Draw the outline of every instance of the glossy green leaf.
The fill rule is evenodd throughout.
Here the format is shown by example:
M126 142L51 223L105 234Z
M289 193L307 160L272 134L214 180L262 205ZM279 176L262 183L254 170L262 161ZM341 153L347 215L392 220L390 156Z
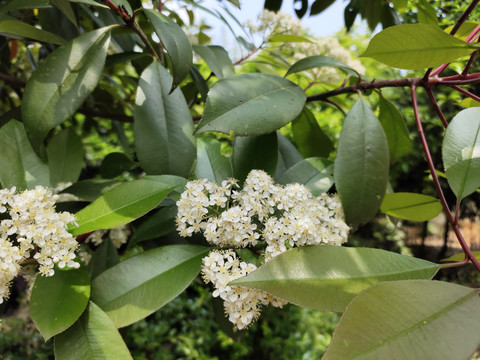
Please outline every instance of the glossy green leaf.
M391 164L396 163L398 159L411 152L413 146L404 120L401 114L393 104L381 96L379 98L379 105L380 109L379 114L379 119L387 138Z
M442 212L442 206L439 200L430 196L412 193L399 192L399 193L386 194L380 208L381 212L395 217L411 221L427 221L432 219Z
M310 16L316 15L324 11L329 7L336 1L334 0L315 0L312 4L310 10Z
M174 187L164 183L147 180L135 180L117 186L107 192L99 198L76 214L78 227L71 225L68 230L75 236L81 234L100 229L108 229L126 224L143 215L157 206Z
M218 140L210 138L197 138L197 159L195 171L195 177L198 179L207 179L216 182L220 184L222 181L232 177L232 166L229 159L221 154L221 144Z
M94 0L70 0L70 2L75 3L83 4L106 9L109 9L109 7L105 5Z
M463 261L465 258L465 253L463 252L459 252L461 253L457 253L447 258L442 259L439 261L444 262L456 262ZM480 251L472 251L473 255L480 261Z
M242 137L236 137L234 142L232 163L233 167L233 177L241 182L243 182L251 170L258 169L263 170L272 176L275 174L278 158L278 143L276 131L272 133L258 136Z
M293 144L284 136L279 132L277 132L278 152L279 150L278 156L277 167L275 175L275 179L277 180L291 167L297 163L303 160L303 157Z
M176 227L175 219L177 214L177 208L175 204L170 206L167 206L160 209L143 221L135 230L128 243L128 249L140 242L159 238L173 231L175 231Z
M50 8L52 6L51 5L49 0L11 0L11 1L4 5L5 6L0 7L0 13L5 13L9 11L28 9Z
M94 303L90 302L88 308L78 321L74 325L64 332L55 337L54 350L56 359L67 360L126 360L133 359L119 332L106 314Z
M306 96L302 89L292 82L275 75L255 73L247 73L233 76L220 80L212 86L206 104L203 117L196 129L196 133L211 131L216 131L228 134L232 131L238 136L249 136L266 134L275 131L294 119L302 110L306 100Z
M240 9L241 7L239 0L226 0L229 2L233 4Z
M418 9L417 18L419 23L434 25L438 25L437 15L435 10L430 3L426 0L419 0L417 4L417 11Z
M326 56L320 55L312 56L306 57L300 60L295 63L290 67L285 75L285 77L291 74L300 72L318 67L332 67L337 68L349 75L360 78L360 74L355 70L349 66L335 59Z
M455 34L454 36L460 39L465 41L467 37L471 34L480 23L480 22L469 21L465 21L458 30ZM455 25L452 25L448 27L443 30L447 33L450 33L454 26Z
M202 102L203 101L205 101L207 97L209 89L208 83L196 67L197 66L192 66L190 70L190 75L197 90L200 93Z
M146 180L160 182L164 184L167 184L173 188L172 192L167 196L176 201L180 198L180 194L183 192L188 180L185 178L173 175L147 175L149 176L144 176L140 179Z
M367 49L361 56L373 58L386 64L395 67L405 69L420 69L438 66L468 55L478 47L470 43L466 43L446 33L436 26L424 24L406 24L387 28L375 35L368 45Z
M480 102L477 101L471 98L466 98L462 100L458 105L466 108L475 107L480 107Z
M155 61L144 70L141 76L137 92L134 116L135 120L134 125L135 145L138 158L143 169L149 174L172 174L187 177L191 172L196 155L195 142L193 135L193 123L189 109L181 90L177 89L170 94L170 88L172 80L168 71Z
M280 35L274 35L268 38L267 41L271 43L276 42L310 42L312 41L307 38L302 36L294 35L282 34L278 34Z
M422 280L411 280L380 283L359 294L348 307L340 320L328 349L324 356L324 360L363 359L447 359L456 360L469 359L477 348L480 341L480 301L477 290L451 283Z
M177 87L188 74L193 62L193 56L191 44L187 36L180 27L171 19L165 15L155 10L148 9L144 9L145 14L153 26L157 35L165 48L171 60L173 77L170 84L166 84L165 86L172 90Z
M461 111L453 118L448 127L442 145L442 154L445 171L449 185L459 200L473 193L480 185L480 108L475 107Z
M306 185L311 191L313 195L317 196L328 191L333 185L333 162L324 158L308 158L297 163L290 168L279 178L278 182L282 184L298 183Z
M134 166L134 162L125 154L120 152L114 152L107 155L103 160L100 169L100 175L104 178L113 178L122 174L126 171L130 170Z
M22 116L27 134L35 150L39 151L45 137L51 129L73 115L85 99L96 86L102 72L107 52L110 36L110 27L86 33L74 39L53 52L39 65L30 78L26 85L22 105Z
M62 191L61 193L65 193L72 194L76 196L81 200L92 202L111 189L116 186L120 185L123 181L116 180L94 179L90 179L86 180L83 180L75 183Z
M0 154L0 182L4 188L16 187L18 191L28 188L33 188L37 185L49 186L50 181L48 165L41 160L34 151L28 140L23 124L13 119L0 128L0 142L2 145L2 150Z
M38 41L59 45L63 45L66 41L66 40L54 34L37 28L21 21L15 20L4 20L0 22L0 34L6 37L22 38L26 38Z
M387 141L383 130L377 118L365 102L361 99L352 107L345 120L338 144L334 170L335 184L343 205L347 222L354 226L368 222L375 216L379 208L386 190L389 170L389 153Z
M74 11L73 10L69 1L70 0L51 0L51 1L54 5L56 7L76 26L74 27L78 27Z
M249 274L230 283L232 285L242 285L266 291L296 305L327 311L343 312L351 300L362 290L377 282L393 280L418 279L429 279L433 277L440 267L436 264L416 258L373 248L349 248L333 246L318 245L291 249L277 256Z
M316 119L312 112L308 108L304 108L298 117L292 121L292 131L294 139L298 149L305 158L312 157L327 157L333 148L333 143L323 131L318 124Z
M54 276L48 277L37 275L29 304L29 312L36 326L42 335L46 340L62 332L71 326L80 316L84 311L88 303L90 295L90 284L89 275L85 267L81 267L78 269L74 269L61 270L56 267Z
M119 263L120 261L117 250L112 241L108 236L96 249L88 263L87 268L90 274L90 278L93 279L95 278L109 268Z
M209 248L193 245L169 245L144 252L119 263L98 276L92 283L92 298L107 314L117 327L124 327L144 318L172 300L187 288L193 279L197 276L200 271L202 257L208 252Z
M219 46L211 45L207 46L201 45L194 45L193 50L200 56L201 56L208 66L217 77L217 78L221 79L236 74L231 60L227 52L223 47Z
M81 139L72 128L67 128L55 135L50 141L46 148L50 173L50 184L54 187L61 182L68 182L75 183L79 178L84 162L84 152Z

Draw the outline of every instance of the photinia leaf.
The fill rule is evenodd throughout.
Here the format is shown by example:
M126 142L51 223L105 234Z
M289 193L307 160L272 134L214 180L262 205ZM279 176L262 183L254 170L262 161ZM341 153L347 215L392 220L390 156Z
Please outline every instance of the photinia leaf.
M39 152L44 139L51 129L73 115L85 99L96 86L103 69L109 43L111 26L86 33L70 41L50 54L36 69L26 84L22 105L22 117L29 139L35 150Z
M147 251L123 261L107 270L94 279L92 286L92 300L104 310L117 327L124 327L144 318L172 300L187 288L200 271L202 257L208 252L210 248L194 245L168 245Z
M465 41L467 37L471 34L480 23L480 22L469 21L465 21L454 35L456 37L460 39ZM448 27L443 30L447 33L450 33L454 26L455 25L452 25Z
M224 180L232 177L232 166L229 159L221 154L221 144L218 140L210 138L197 138L197 161L195 171L195 177L198 179L207 179L218 183L219 184Z
M134 116L135 120L134 125L135 145L138 158L143 169L149 174L172 174L187 177L191 172L196 155L195 143L196 141L193 135L193 122L185 99L180 89L170 92L170 88L172 80L169 72L157 62L153 62L142 73L137 91L135 111Z
M480 108L475 107L460 111L451 121L446 131L442 146L442 154L445 171L449 185L459 200L473 193L480 185Z
M30 9L49 8L51 7L50 0L11 0L11 1L4 5L5 6L0 7L0 13L6 13L10 11L26 9Z
M284 77L286 77L291 74L296 73L303 71L312 69L318 67L332 67L337 68L349 75L360 78L360 74L355 70L349 66L335 59L326 56L320 55L315 56L310 56L302 59L293 64L288 70Z
M305 159L297 163L290 168L279 178L278 183L283 184L298 183L306 185L311 191L313 195L317 196L328 191L333 185L333 162L324 158L314 158Z
M423 24L406 24L404 25L392 26L375 35L369 44L366 50L361 56L373 58L386 64L395 67L405 69L419 69L439 66L440 65L468 55L477 49L477 45L466 43L442 31L438 26Z
M117 250L112 241L108 236L98 247L93 254L89 262L88 263L87 268L90 274L90 278L93 279L95 278L109 268L119 263L119 258Z
M381 96L379 96L379 105L380 109L379 114L379 120L385 133L388 143L391 164L396 163L398 159L411 152L413 146L409 136L405 122L401 114L392 103Z
M70 4L69 0L51 0L55 7L59 9L75 26L76 27L78 27L76 19L75 14Z
M360 359L370 360L377 359L469 359L477 348L480 341L480 301L477 290L455 284L443 282L422 280L409 280L380 283L362 292L350 303L342 316L323 359L327 360Z
M149 9L143 9L148 19L154 27L156 33L166 50L171 60L173 72L173 79L171 83L167 85L171 90L175 89L188 74L193 62L192 48L189 40L187 36L180 27L171 19L165 15L155 10Z
M96 360L100 359L117 360L121 359L126 360L133 359L119 332L106 314L94 303L90 302L85 312L76 323L72 325L69 329L55 337L54 350L56 359L69 360Z
M430 4L427 0L419 0L417 4L418 13L417 14L417 18L419 23L434 25L438 25L438 22L435 9Z
M232 162L233 170L233 177L242 183L246 178L249 172L254 169L259 169L263 170L272 176L274 175L276 169L278 158L278 142L276 132L259 136L243 137L236 137L234 142ZM260 154L263 156L258 156Z
M95 200L102 195L114 187L122 183L122 181L116 180L94 179L89 179L77 182L62 191L61 193L65 193L72 194L76 196L82 200L91 202Z
M2 145L2 151L0 151L0 162L2 165L0 168L0 183L5 188L16 187L18 191L29 188L33 188L38 185L47 186L50 184L50 178L48 165L40 159L33 149L28 140L23 124L16 120L12 119L0 128L0 142Z
M303 157L293 144L284 136L279 132L277 132L278 152L279 150L278 156L277 167L275 175L275 179L277 180L291 167L297 163L303 160Z
M194 132L198 133L216 131L228 134L232 131L238 136L248 136L265 134L275 131L294 119L302 110L306 100L306 96L302 89L295 84L281 77L275 75L255 73L247 73L228 77L220 80L212 86L206 103L203 117Z
M125 154L120 152L114 152L107 155L103 160L100 169L100 174L103 178L107 179L109 178L113 178L120 175L129 170L134 166L134 162Z
M61 182L65 183L69 182L74 183L78 180L83 166L84 161L83 157L84 153L81 139L72 128L67 128L55 135L50 141L46 148L50 173L50 184L54 187Z
M345 120L338 144L334 168L335 184L343 205L347 222L354 226L366 223L374 217L379 208L386 190L389 170L389 152L386 138L380 123L372 111L362 99L352 107Z
M83 266L78 269L69 269L63 270L56 268L54 276L48 277L37 275L29 304L29 312L36 326L42 335L46 340L62 332L71 326L80 316L87 306L90 295L90 283L88 271Z
M143 215L157 206L175 187L161 182L146 180L141 179L128 182L114 187L75 215L79 226L70 225L69 230L74 236L96 230L101 229L108 229L126 224Z
M343 312L351 300L362 290L378 282L392 280L419 279L431 279L439 269L438 265L427 261L378 249L368 248L350 248L333 246L317 245L290 249L270 260L246 276L229 283L231 285L237 285L246 286L265 291L297 305L325 311Z
M201 45L194 45L193 49L197 54L201 56L208 66L217 77L217 78L221 79L235 74L235 71L233 65L227 52L223 47L211 45L207 46Z
M294 35L282 34L278 34L280 35L274 35L268 38L267 42L271 43L276 42L310 42L312 41L307 38L302 36Z
M463 261L465 258L465 254L466 253L462 252L453 255L447 258L442 259L439 261L444 262L454 262ZM477 259L478 260L480 260L480 251L474 251L472 252Z
M316 119L312 112L308 108L304 108L300 115L292 121L292 131L294 139L298 149L304 157L327 157L333 148L333 143L323 131L318 124Z
M43 42L50 43L58 45L62 45L66 43L66 40L54 34L37 28L33 26L17 20L4 20L0 22L0 34L6 37L21 38L27 38Z
M316 15L322 12L332 5L335 1L336 0L315 0L312 4L310 10L310 16Z
M462 100L458 105L462 107L468 108L473 107L480 107L480 102L477 101L471 98L466 98Z
M439 200L430 196L420 194L400 192L401 193L386 194L380 208L381 212L395 217L411 221L427 221L432 219L438 215L442 210L442 206Z

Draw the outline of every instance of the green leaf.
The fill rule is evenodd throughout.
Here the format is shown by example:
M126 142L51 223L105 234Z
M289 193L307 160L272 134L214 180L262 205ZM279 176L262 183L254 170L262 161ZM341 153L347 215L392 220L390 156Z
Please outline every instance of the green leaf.
M318 124L316 119L312 112L305 107L298 117L292 121L292 131L294 139L298 149L304 157L327 157L333 148L333 143L322 130Z
M413 146L409 136L405 122L401 114L392 103L381 96L379 96L379 105L380 109L379 114L379 119L385 133L388 143L391 164L396 163L398 159L411 152Z
M119 332L106 314L96 305L90 301L88 308L79 320L74 325L64 332L55 337L54 350L56 359L67 360L98 360L102 359L115 360L124 360L133 359Z
M322 12L332 5L335 1L336 0L317 0L313 2L310 9L310 16L316 15Z
M155 61L142 72L137 91L136 104L134 114L135 121L134 126L135 144L138 158L143 169L149 174L172 174L187 177L191 172L196 155L195 142L193 135L193 123L189 109L181 90L177 89L169 94L172 80L168 71Z
M50 182L48 165L39 158L32 148L28 140L23 124L13 119L0 128L0 142L2 145L2 151L0 151L0 162L2 165L0 168L0 183L5 188L16 186L17 190L23 190L29 188L33 188L37 185L48 186Z
M100 175L104 178L113 178L122 174L126 171L130 170L134 166L134 162L125 154L120 152L114 152L107 155L103 160L100 169Z
M333 185L333 162L323 158L308 158L297 163L290 168L279 178L278 183L283 184L298 183L306 185L311 191L313 195L317 196L328 191Z
M305 37L301 36L284 34L279 34L281 35L274 35L268 38L267 42L271 43L276 42L307 42L312 43L310 42L312 41Z
M462 100L458 105L462 107L468 108L473 107L480 107L480 102L477 101L471 98L466 98Z
M159 238L170 233L176 229L175 219L177 214L177 208L175 204L170 206L167 206L160 209L141 223L135 230L128 243L128 248L132 247L140 242Z
M226 0L229 2L236 6L236 7L240 9L241 8L239 0Z
M107 52L110 36L110 27L86 33L74 39L53 52L39 65L30 78L26 85L22 105L22 116L27 134L35 150L39 151L45 137L51 129L73 115L85 99L96 86L102 72Z
M198 179L207 179L216 182L220 184L222 181L232 177L232 166L229 159L221 154L221 144L218 140L210 138L197 138L197 161L195 171L195 177Z
M101 229L108 229L126 224L143 215L157 206L174 187L164 183L147 180L135 180L117 186L107 192L102 196L76 214L78 227L70 226L69 230L74 236L96 230Z
M324 360L363 359L469 359L477 348L480 341L480 321L480 300L476 290L458 285L444 282L421 280L411 280L380 283L366 290L357 296L348 307L340 320L328 349L324 356Z
M76 196L82 200L91 202L95 200L102 195L114 187L122 183L121 181L117 180L93 179L88 179L77 182L62 191L61 193L67 193L72 194Z
M29 304L29 311L33 321L43 337L47 340L53 336L62 332L71 326L80 316L87 306L90 295L90 286L89 275L85 267L81 267L78 269L74 269L61 270L56 267L54 276L48 277L37 275Z
M279 179L288 169L297 163L303 160L302 156L292 143L284 136L279 132L277 132L277 136L278 148L279 152L278 155L277 167L275 175L275 179Z
M452 120L447 129L442 146L442 154L445 171L449 185L459 200L473 193L480 185L480 108L475 107L460 111Z
M338 144L334 168L334 175L336 187L342 201L347 222L354 226L366 223L374 217L379 208L386 190L388 180L389 162L388 144L383 130L378 120L365 102L361 99L352 107L345 120Z
M107 238L100 244L93 254L92 257L87 266L87 268L90 274L90 278L93 279L95 278L106 270L120 262L119 257L117 251L110 238Z
M54 34L37 28L33 26L17 20L4 20L0 22L0 34L6 37L21 38L27 38L43 42L50 43L58 45L62 45L66 43L66 40Z
M266 134L275 131L294 119L302 110L306 100L306 96L302 89L292 82L275 75L255 73L247 73L233 76L220 80L212 86L206 104L203 117L194 132L198 133L216 131L228 134L232 131L238 136L249 136Z
M74 27L78 27L76 19L75 14L69 2L69 0L51 0L51 1L70 21L71 22L76 26Z
M467 37L471 34L480 23L480 22L469 21L465 21L458 30L455 34L454 36L464 41L465 41ZM455 25L452 25L448 27L443 30L447 33L450 33L454 26Z
M243 137L236 137L234 142L232 163L233 169L233 177L243 182L251 170L258 169L263 170L272 176L275 174L278 157L278 145L276 132L259 136Z
M109 9L109 7L105 5L94 0L70 0L70 2L74 3L78 3L92 6L97 7L103 8L105 9Z
M51 7L50 2L49 0L11 0L11 1L4 5L5 6L0 7L0 13L5 13L10 11L26 9L30 9L49 8Z
M386 194L380 208L381 212L395 217L411 221L427 221L432 219L438 215L442 210L442 206L439 200L430 196L412 193L401 192L399 193Z
M235 74L234 68L230 58L227 52L223 47L219 46L211 45L207 46L201 45L194 45L193 50L200 56L201 56L208 66L217 77L217 78L221 79Z
M418 13L417 14L418 22L420 23L434 25L438 25L438 22L435 9L430 4L427 0L419 0L417 4Z
M463 261L465 258L465 254L464 252L460 252L460 253L455 254L447 258L441 259L440 262L456 262ZM478 259L476 260L480 260L480 251L472 251L473 255Z
M200 271L202 257L208 252L209 248L193 245L168 245L145 252L121 262L98 276L92 283L92 298L107 314L117 327L124 327L144 318L172 300L187 288Z
M351 248L320 245L318 246L308 246L291 249L275 257L246 276L233 281L229 285L238 285L251 287L265 291L297 305L325 311L343 312L349 303L359 292L377 282L392 280L417 279L431 279L439 269L438 265L427 261L378 249L368 248Z
M170 84L165 84L169 89L168 93L177 87L188 74L193 62L192 48L189 39L180 27L173 20L157 11L149 9L143 9L148 19L154 27L155 32L161 41L169 56L172 64L173 79Z
M188 179L173 175L149 175L147 176L143 176L142 179L145 180L160 182L164 184L167 184L173 187L172 192L167 196L176 201L180 198L181 193L183 192L185 187L188 182Z
M300 72L318 67L332 67L337 68L349 75L359 78L361 77L359 73L355 70L349 66L335 59L321 55L316 56L310 56L302 59L293 64L288 70L284 77L286 77L291 74Z
M436 26L424 24L406 24L404 25L392 26L375 35L368 45L367 49L361 56L373 58L386 64L395 67L405 69L419 69L439 66L440 65L468 55L476 49L477 45L466 43L446 33Z
M54 187L61 182L70 182L75 183L79 178L84 162L83 160L84 152L81 139L72 128L67 128L55 135L50 141L46 148L48 159L48 163L50 171L50 184Z

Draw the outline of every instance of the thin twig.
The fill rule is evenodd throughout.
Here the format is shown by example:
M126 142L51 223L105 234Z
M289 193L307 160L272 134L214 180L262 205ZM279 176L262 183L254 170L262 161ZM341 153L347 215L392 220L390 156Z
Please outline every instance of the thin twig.
M442 122L445 128L448 127L448 123L444 115L439 106L433 93L433 92L430 87L425 87L427 93L437 114Z
M461 93L469 97L478 102L480 102L480 97L460 87L456 85L453 85L450 87Z

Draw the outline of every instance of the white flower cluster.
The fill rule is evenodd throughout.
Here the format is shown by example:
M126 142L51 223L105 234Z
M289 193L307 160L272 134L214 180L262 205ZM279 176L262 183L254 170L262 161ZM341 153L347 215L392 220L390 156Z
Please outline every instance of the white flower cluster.
M124 244L126 243L131 232L127 225L123 225L107 230L98 230L94 231L87 237L86 242L91 243L95 246L99 246L104 240L104 236L108 231L108 235L112 241L113 245L118 249Z
M213 293L213 297L219 297L224 300L225 311L228 316L230 321L240 330L249 326L251 322L257 319L261 310L260 306L271 304L276 307L281 307L287 303L267 293L259 290L238 286L229 286L228 283L244 276L256 269L255 265L244 262L237 258L235 252L231 250L225 250L219 251L213 250L203 260L203 276L206 283L210 282L214 285L215 289Z
M56 263L60 268L66 267L78 268L79 264L74 261L77 243L73 236L67 231L68 224L76 224L74 216L67 212L56 213L55 208L56 196L48 189L38 185L35 189L16 193L15 188L0 190L0 213L7 217L0 221L0 303L9 295L9 282L20 273L20 267L22 262L30 258L32 253L39 266L39 273L45 276L52 276L54 272L53 268Z
M297 19L286 13L282 12L273 12L265 9L258 17L258 25L248 22L247 27L252 35L260 36L264 40L275 35L284 34L307 37L311 42L287 42L281 46L281 50L286 51L292 54L294 61L310 56L323 55L333 58L353 68L361 74L364 74L365 69L359 60L353 58L350 52L341 45L337 38L331 36L320 38L313 38L308 35L308 30L304 29L299 19ZM323 82L338 82L341 78L337 69L330 67L315 68L311 70L315 77Z
M239 248L256 245L260 243L265 245L264 257L266 262L291 247L310 245L330 245L339 246L347 240L349 229L344 220L343 210L337 196L322 195L315 198L307 187L299 184L291 184L284 186L276 184L268 174L261 170L252 170L245 180L244 187L240 189L235 179L226 180L220 185L205 179L188 182L177 204L178 212L176 220L177 228L181 236L188 237L195 233L202 232L208 242L221 247ZM243 263L231 252L213 252L204 261L203 271L206 280L212 282L225 303L225 309L231 321L243 328L251 322L245 323L247 318L254 319L258 316L258 304L266 303L263 299L267 294L257 290L252 290L240 287L226 290L228 282L245 275L256 267L252 264ZM230 300L231 291L240 296ZM244 310L252 314L238 317ZM276 299L279 305L284 302Z

